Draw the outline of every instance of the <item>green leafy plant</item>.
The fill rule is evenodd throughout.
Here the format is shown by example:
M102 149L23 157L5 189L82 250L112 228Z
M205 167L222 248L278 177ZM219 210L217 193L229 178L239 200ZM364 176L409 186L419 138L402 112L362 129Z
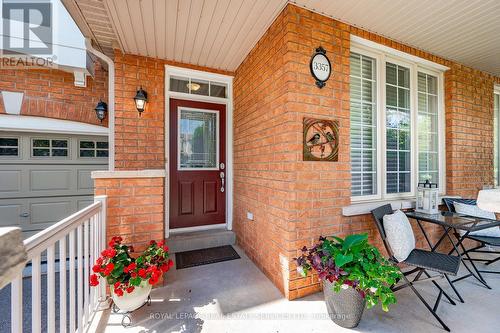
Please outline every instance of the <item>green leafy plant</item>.
M401 273L398 267L391 263L381 255L377 248L369 244L367 234L352 234L343 239L335 236L327 238L321 236L318 243L310 249L303 247L301 256L295 259L298 265L297 270L302 276L306 276L309 271L313 270L318 273L319 278L333 283L334 292L338 292L342 289L353 288L365 299L367 308L371 308L379 303L384 311L389 311L389 305L397 302L391 287L401 278Z

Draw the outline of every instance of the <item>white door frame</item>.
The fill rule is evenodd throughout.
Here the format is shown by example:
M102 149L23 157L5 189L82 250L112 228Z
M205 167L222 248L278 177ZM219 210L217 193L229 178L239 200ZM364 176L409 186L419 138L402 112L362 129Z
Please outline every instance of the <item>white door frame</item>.
M165 159L165 168L166 172L165 183L165 238L169 237L170 233L204 230L218 228L224 228L228 230L232 230L233 205L233 88L233 77L231 76L178 67L165 65ZM169 166L170 136L170 98L221 104L226 105L226 166L225 170L226 188L226 223L219 225L213 225L185 228L178 228L174 230L170 230L169 223L170 202L169 193L170 187ZM227 98L223 98L175 92L170 91L170 76L179 76L187 78L223 83L227 85Z

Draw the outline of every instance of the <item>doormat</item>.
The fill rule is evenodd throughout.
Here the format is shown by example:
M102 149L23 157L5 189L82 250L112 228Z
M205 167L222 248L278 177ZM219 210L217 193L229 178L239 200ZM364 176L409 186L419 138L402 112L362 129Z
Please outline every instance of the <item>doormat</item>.
M220 262L238 259L241 258L231 245L225 245L227 246L222 246L204 249L188 251L176 253L176 269L180 269L204 265Z

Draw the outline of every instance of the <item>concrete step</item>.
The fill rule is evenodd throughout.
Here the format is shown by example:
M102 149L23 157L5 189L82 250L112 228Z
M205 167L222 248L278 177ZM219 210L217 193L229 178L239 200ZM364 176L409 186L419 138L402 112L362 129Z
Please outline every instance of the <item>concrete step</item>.
M197 231L193 232L173 233L166 241L171 253L181 252L227 245L234 245L236 239L235 232L223 229L211 229L213 230Z

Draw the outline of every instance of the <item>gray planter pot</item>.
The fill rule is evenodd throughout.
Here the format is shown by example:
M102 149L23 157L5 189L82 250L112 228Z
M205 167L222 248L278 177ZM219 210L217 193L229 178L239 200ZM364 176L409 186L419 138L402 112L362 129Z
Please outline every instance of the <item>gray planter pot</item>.
M364 298L361 297L357 291L352 288L343 289L337 293L333 290L333 284L328 281L323 281L323 292L329 315L333 322L342 327L347 328L353 328L358 325L362 317L366 302Z

